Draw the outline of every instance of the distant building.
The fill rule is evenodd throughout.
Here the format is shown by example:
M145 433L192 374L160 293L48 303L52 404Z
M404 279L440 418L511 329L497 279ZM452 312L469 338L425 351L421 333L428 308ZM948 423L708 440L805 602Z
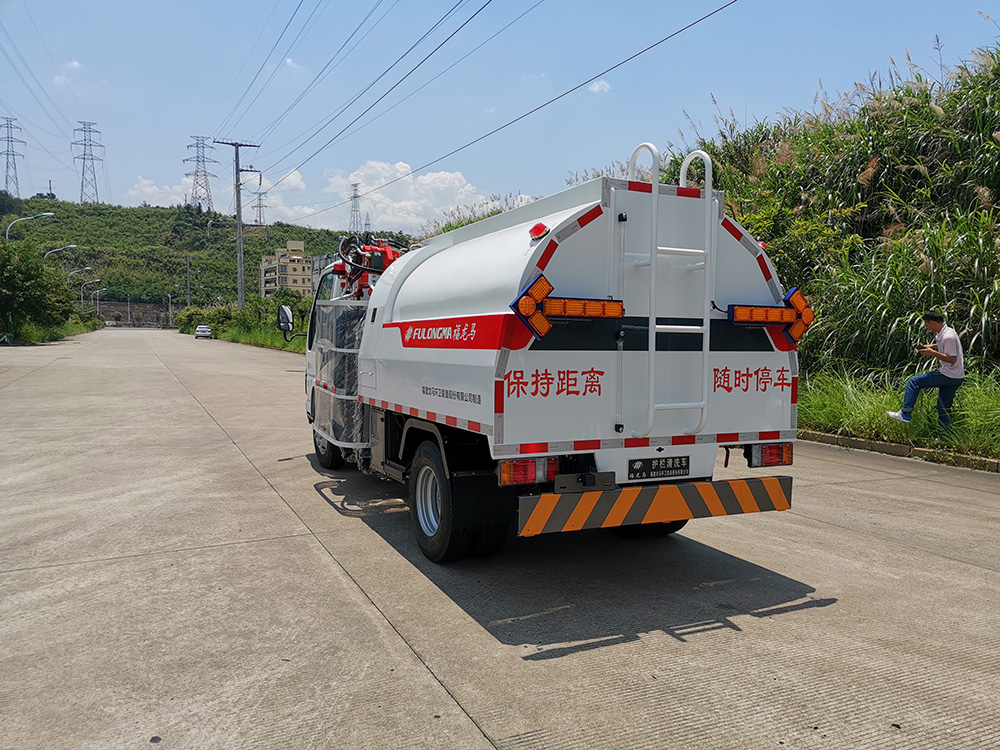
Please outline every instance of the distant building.
M259 288L261 297L269 297L282 288L289 289L305 296L311 296L311 263L304 255L304 243L300 241L287 241L284 250L276 250L275 254L263 256L260 265L260 279Z

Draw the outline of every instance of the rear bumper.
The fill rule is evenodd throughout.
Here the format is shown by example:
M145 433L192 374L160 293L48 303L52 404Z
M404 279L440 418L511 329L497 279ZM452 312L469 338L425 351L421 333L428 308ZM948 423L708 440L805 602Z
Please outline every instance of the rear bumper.
M577 493L531 495L518 497L518 536L526 537L540 534L661 522L789 509L791 502L792 479L789 475L735 480L624 487L612 490Z

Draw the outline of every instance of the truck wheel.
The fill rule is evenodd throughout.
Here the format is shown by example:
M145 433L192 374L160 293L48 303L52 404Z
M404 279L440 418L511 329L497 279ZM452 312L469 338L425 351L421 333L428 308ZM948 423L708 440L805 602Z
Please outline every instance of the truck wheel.
M674 521L674 522L642 524L615 527L611 528L610 531L617 536L624 539L634 539L658 536L664 536L673 534L680 530L687 524L687 520Z
M440 451L434 442L426 441L418 447L410 467L409 496L412 526L419 546L424 555L432 561L440 563L455 560L465 555L472 540L471 530L456 523L455 503L450 482L446 477Z
M323 468L334 470L339 469L344 465L344 459L339 447L329 442L314 431L313 435L315 452L318 461Z

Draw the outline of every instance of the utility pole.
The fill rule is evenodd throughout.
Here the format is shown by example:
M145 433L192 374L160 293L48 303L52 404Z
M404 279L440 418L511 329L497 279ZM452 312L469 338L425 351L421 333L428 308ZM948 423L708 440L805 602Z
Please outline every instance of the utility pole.
M240 154L239 149L242 147L255 148L259 146L253 144L237 142L231 142L215 140L214 143L233 146L235 150L235 165L234 174L236 229L238 292L238 310L243 310L245 305L245 291L243 245L243 230L240 173L244 171L256 171L251 169L241 170L240 165Z
M72 145L82 146L83 150L82 154L73 158L82 160L81 171L81 204L92 203L99 203L98 191L94 165L94 161L103 161L92 152L95 147L103 148L103 145L94 141L94 135L100 135L100 131L95 130L93 126L97 123L84 121L79 121L82 127L74 129L74 133L82 132L83 136L80 140L72 142Z
M358 191L359 183L352 183L351 208L351 214L348 232L353 235L360 236L363 231L360 212L360 196Z
M190 136L196 142L186 147L195 149L195 157L184 158L184 162L195 162L195 168L193 172L184 174L193 178L193 184L191 194L191 205L197 204L201 205L202 209L210 212L214 210L212 200L210 182L209 178L217 176L207 171L206 163L218 163L218 161L207 157L205 153L206 148L214 149L214 145L207 145L208 136Z
M2 141L5 145L4 155L6 158L5 189L8 194L14 197L20 197L19 192L16 162L17 157L23 158L23 155L14 150L14 143L25 144L24 140L14 138L14 130L22 130L19 126L15 125L16 119L12 117L2 117L1 119L7 132Z
M186 259L187 272L186 285L187 298L186 302L188 307L192 306L191 305L191 266L190 255L188 255Z

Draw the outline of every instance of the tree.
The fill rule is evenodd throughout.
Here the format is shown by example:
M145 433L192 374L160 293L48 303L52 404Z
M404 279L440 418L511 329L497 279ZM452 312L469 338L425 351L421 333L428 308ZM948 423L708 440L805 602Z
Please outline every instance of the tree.
M24 325L31 323L43 326L57 326L67 321L72 311L72 293L61 273L43 264L40 253L34 251L22 252L15 250L15 243L6 243L0 249L0 326L0 330L16 335Z

